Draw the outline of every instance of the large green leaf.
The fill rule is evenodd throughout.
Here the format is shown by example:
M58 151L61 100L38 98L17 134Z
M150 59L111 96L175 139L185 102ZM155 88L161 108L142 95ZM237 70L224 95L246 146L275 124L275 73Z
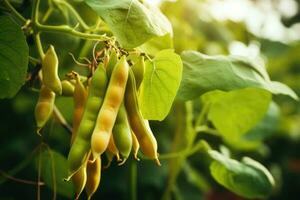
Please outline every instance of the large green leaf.
M243 135L242 136L239 140L235 141L231 140L227 140L227 143L231 145L233 147L237 149L240 149L249 150L258 148L261 144L263 140L269 137L273 134L274 134L278 127L279 123L280 110L277 104L273 102L270 103L270 104L267 112L261 121L254 127L249 131Z
M270 86L271 88L272 93L277 94L283 94L291 97L295 99L295 100L299 100L299 98L295 92L290 88L286 85L280 82L272 81Z
M28 65L29 51L24 34L23 33L20 26L17 25L10 17L4 16L0 16L0 98L12 98L19 90L23 84L24 84Z
M150 55L154 55L158 53L160 51L164 49L172 49L173 47L173 39L171 35L172 34L166 34L166 35L158 37L155 37L149 40L145 43L139 47L140 50Z
M140 108L145 119L154 120L163 120L169 112L178 89L181 80L182 70L182 63L179 55L178 55L171 50L163 50L158 53L152 61L146 61L144 78L140 89L139 100Z
M271 192L273 188L274 184L274 180L272 176L266 168L262 165L256 161L248 157L244 157L241 162L231 159L223 155L216 151L210 151L209 153L213 160L210 166L210 170L213 177L216 181L228 189L237 194L246 198L254 199L255 198L264 198L268 196Z
M48 187L50 187L53 191L54 187L54 183L56 189L58 193L65 197L72 198L74 194L74 190L73 185L71 181L69 182L64 181L64 177L65 179L68 175L67 162L66 158L59 153L55 151L51 150L44 150L41 154L41 173L42 179Z
M283 84L271 81L266 71L264 66L257 62L243 57L227 56L208 56L195 51L184 51L181 55L184 64L182 81L177 96L178 98L184 100L189 100L198 97L208 91L215 90L217 89L227 91L249 87L256 87L265 89L275 94L279 94L288 95L294 99L298 99L297 95L287 86Z
M172 28L170 23L168 20L156 7L144 4L137 0L100 0L86 0L85 2L107 23L112 32L117 38L117 39L124 48L133 48L138 46L142 44L153 37L166 35L172 33Z
M257 124L263 117L268 109L269 104L271 101L271 93L265 90L257 88L247 88L226 92L220 91L216 91L208 92L201 97L205 104L209 104L208 118L213 124L226 141L234 142L239 140L242 135L244 134Z

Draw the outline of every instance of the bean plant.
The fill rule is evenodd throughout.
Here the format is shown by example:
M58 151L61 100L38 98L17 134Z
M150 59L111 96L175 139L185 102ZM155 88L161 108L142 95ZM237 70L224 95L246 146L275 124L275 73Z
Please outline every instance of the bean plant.
M11 146L5 145L2 163L7 159L10 164L1 166L0 184L9 189L8 184L21 185L12 190L0 191L0 199L13 199L17 198L28 199L160 199L164 200L179 199L222 199L216 195L221 191L225 194L224 199L267 199L277 195L280 182L275 166L265 161L270 150L265 142L277 130L280 116L280 106L286 103L296 104L299 99L297 94L285 83L271 78L262 59L242 56L228 55L227 43L212 37L220 45L214 50L208 50L210 39L204 40L205 30L198 30L206 22L196 23L203 15L195 15L195 10L189 13L185 10L189 4L200 5L196 0L164 2L160 8L149 1L135 0L0 0L0 100L11 105L1 112L3 116L8 112L16 112L25 122L20 129L16 127L18 135L11 131L2 133L3 137L9 134ZM210 34L218 35L212 25ZM17 121L9 127L19 126ZM10 139L20 143L11 143Z

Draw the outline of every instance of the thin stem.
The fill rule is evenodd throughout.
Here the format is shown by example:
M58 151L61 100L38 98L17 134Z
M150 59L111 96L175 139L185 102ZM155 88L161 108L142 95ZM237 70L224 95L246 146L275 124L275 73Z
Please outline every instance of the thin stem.
M130 193L130 199L133 200L137 200L137 165L135 161L135 160L132 159L131 161L130 170L130 184L131 188Z
M67 1L58 1L54 0L53 3L58 4L60 4L64 6L68 9L70 10L70 11L74 16L77 20L80 25L81 25L84 30L89 30L90 28L84 21L78 13L73 7L74 6L70 5Z
M54 106L53 113L58 122L70 133L72 133L72 128L68 123L59 110L55 104Z
M41 23L45 23L48 19L52 13L53 12L53 8L51 7L49 7L43 17L41 21L43 22Z
M219 135L218 131L214 129L208 127L204 125L205 126L202 126L196 127L196 131L199 132L203 132L208 133L214 135Z
M49 32L53 32L69 34L73 36L80 37L78 38L86 39L102 41L110 40L111 38L105 35L101 35L86 33L81 32L77 31L73 28L69 26L65 25L54 26L50 25L43 25L38 23L36 24L35 25L37 30L40 31Z
M31 18L33 23L36 24L38 23L39 14L39 10L40 0L35 0L33 4L32 10L32 14Z
M27 180L16 178L12 176L1 170L0 169L0 174L4 177L8 179L12 180L16 182L27 184L32 185L38 185L42 186L46 184L43 182L38 182Z
M11 5L8 1L9 0L4 0L4 3L5 7L9 9L16 18L20 20L23 24L25 24L27 20Z
M206 141L202 140L197 143L197 144L190 148L185 148L184 150L177 152L168 153L164 154L160 154L159 159L161 160L165 160L177 158L182 157L188 157L196 153L197 152L207 152L210 148L210 147ZM150 158L142 156L141 155L141 159L150 160Z
M204 123L205 119L205 117L210 106L209 104L205 104L201 111L201 112L198 117L195 124L195 127L199 127L200 126Z
M42 59L43 59L45 54L44 53L42 45L40 38L40 33L37 33L34 35L35 41L39 55L42 61Z
M33 23L33 25L34 27L37 23L38 25L38 16L39 18L38 14L39 10L38 12L40 1L41 0L35 0L33 4L32 13L31 19ZM40 38L40 34L39 32L35 30L34 35L35 42L37 47L38 52L41 59L41 61L44 57L44 52L42 46L42 44Z
M29 60L32 64L37 65L35 64L40 64L41 62L39 59L31 56L29 56Z
M13 176L20 171L30 164L31 161L33 157L40 148L40 145L38 145L22 162L15 167L13 169L9 170L7 174L10 174L8 175ZM7 179L3 179L1 180L0 178L0 185L4 183Z
M40 182L41 176L41 147L39 150L38 165L38 182ZM37 200L40 200L40 185L37 185Z
M56 185L56 181L55 166L55 162L52 152L51 153L51 148L45 143L43 143L43 144L46 148L50 156L51 164L52 181L53 187L52 185L53 189L53 200L57 199L56 198L56 189L57 191Z

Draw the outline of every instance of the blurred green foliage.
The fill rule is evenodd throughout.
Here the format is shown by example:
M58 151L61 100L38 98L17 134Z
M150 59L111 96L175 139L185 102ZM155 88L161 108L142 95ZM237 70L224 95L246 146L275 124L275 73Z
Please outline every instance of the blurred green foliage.
M12 99L0 101L0 196L0 200L21 199L36 199L38 186L16 182L8 176L34 181L38 179L38 167L42 168L42 179L46 182L53 183L53 177L49 175L54 172L57 182L64 177L61 167L65 165L64 155L66 157L69 147L70 135L55 119L51 119L43 131L43 141L51 150L53 157L57 157L53 172L50 153L45 145L39 146L41 139L35 132L34 107L38 97L38 93L30 89L28 82L17 95ZM162 3L161 7L163 12L172 23L174 34L173 44L176 52L180 53L184 50L196 50L209 55L230 54L229 45L236 40L247 46L254 42L260 47L260 56L264 59L269 74L272 80L284 82L300 96L300 41L286 43L261 38L249 32L243 22L221 21L214 19L204 5L206 1L194 0L179 0L175 2L167 1ZM250 141L254 138L260 138L263 142L247 145L242 143L227 145L232 155L241 158L246 155L254 158L269 168L276 181L276 188L269 198L273 200L295 200L299 198L300 176L300 103L282 96L275 96L275 103L271 105L267 114L257 126L246 134L245 139ZM197 153L187 159L162 160L162 167L158 168L150 160L143 160L138 163L137 175L138 199L152 200L161 198L165 193L171 181L174 185L169 189L173 191L172 199L238 200L243 199L225 189L214 181L207 167L209 160L205 154ZM186 124L180 117L190 108L182 108L179 102L175 102L174 108L163 122L152 122L151 125L158 141L159 150L161 154L172 151L180 151L189 141L189 135L178 134ZM132 160L120 167L114 162L110 168L103 170L100 187L95 195L94 199L129 199L130 193L130 167ZM43 34L41 39L47 44L55 44L61 63L60 72L61 76L72 69L85 73L85 69L75 66L68 52L77 55L90 57L92 44L67 35ZM61 97L56 100L56 104L70 124L72 121L73 104L71 98ZM57 9L46 22L50 24L71 23L77 23L68 13ZM72 185L64 182L56 185L57 199L69 199L72 191ZM95 24L95 14L88 8L79 3L73 3L89 24ZM214 147L218 148L223 140L213 134L205 133L195 137L205 139ZM16 7L24 16L29 17L31 8L30 1L14 1ZM53 195L53 187L41 186L41 199L50 199ZM298 14L288 19L284 18L284 23L289 26L300 22L300 8ZM27 38L31 56L36 54L32 38ZM200 100L196 98L193 112L198 113L200 108ZM172 180L173 174L178 174L177 180ZM41 12L47 12L44 4ZM151 51L156 52L154 47ZM300 6L300 1L296 3Z

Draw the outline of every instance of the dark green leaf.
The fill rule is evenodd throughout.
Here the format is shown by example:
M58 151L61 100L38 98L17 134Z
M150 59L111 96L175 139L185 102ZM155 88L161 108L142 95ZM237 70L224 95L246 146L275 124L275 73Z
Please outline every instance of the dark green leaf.
M153 37L159 36L163 36L167 34L172 34L172 28L170 23L168 20L156 7L144 4L137 0L101 0L103 1L95 0L86 0L85 2L105 21L111 30L114 35L120 43L124 48L133 48L141 45L145 42Z
M42 179L48 187L50 187L53 191L55 183L57 192L63 196L70 198L72 198L74 194L74 190L73 185L71 181L69 182L64 181L64 177L65 179L68 175L67 162L66 158L59 153L55 151L49 150L51 151L45 150L41 153L41 173Z
M23 33L20 26L17 25L10 17L4 16L0 16L0 98L10 98L14 97L21 87L24 84L28 65L28 59L29 51L24 34Z
M268 196L271 192L273 188L274 184L274 180L272 176L266 168L262 165L256 161L248 157L244 157L241 162L231 159L221 154L216 151L210 151L209 153L213 160L210 166L210 170L213 177L216 181L228 189L237 194L246 198L254 199L255 198L264 198Z

